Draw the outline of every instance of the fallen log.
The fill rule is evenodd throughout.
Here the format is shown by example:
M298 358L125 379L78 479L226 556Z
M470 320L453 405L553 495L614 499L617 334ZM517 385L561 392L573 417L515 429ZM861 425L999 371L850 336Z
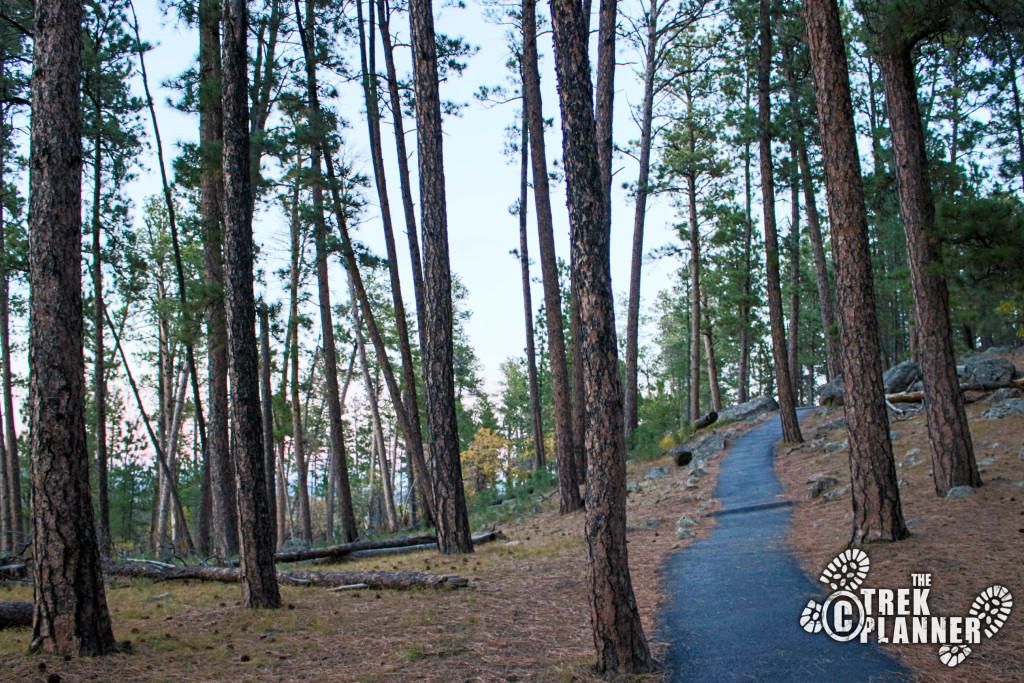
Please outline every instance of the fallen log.
M961 393L973 391L979 391L983 392L992 391L1003 388L1020 388L1024 389L1024 378L1004 382L986 383L966 383L959 386ZM886 395L885 399L892 403L921 402L925 400L924 391L918 391L914 392L906 392Z
M27 578L27 566L23 563L17 564L7 564L3 566L0 566L0 580L19 580Z
M696 420L692 426L695 431L709 426L718 420L718 413L714 411L710 411Z
M12 627L26 627L32 625L33 609L32 603L19 601L17 602L0 602L0 630Z
M342 556L323 558L314 560L312 564L330 564L334 562L397 555L438 549L438 544L434 542L415 545L361 550L357 550ZM492 530L472 536L473 545L480 545L504 537L500 531Z
M341 572L289 571L277 570L278 581L283 584L326 586L342 586L356 584L364 584L371 589L393 589L424 588L449 589L467 586L468 580L459 576L431 574L416 572ZM117 576L149 579L154 581L183 580L216 581L228 583L239 583L241 578L241 569L198 565L160 567L152 564L104 562L103 567L104 573Z
M355 552L380 549L413 546L432 543L436 543L437 539L435 535L420 535L377 541L361 541L319 548L315 548L290 552L279 552L275 554L275 562L279 563L290 562L298 562L328 558L340 558Z

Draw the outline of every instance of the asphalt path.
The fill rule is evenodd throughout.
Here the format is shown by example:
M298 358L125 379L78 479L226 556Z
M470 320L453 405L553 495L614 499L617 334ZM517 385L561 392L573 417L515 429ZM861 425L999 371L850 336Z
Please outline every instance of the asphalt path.
M798 618L810 598L822 602L827 594L800 567L786 540L792 513L773 467L773 446L781 437L781 425L777 416L738 439L720 466L715 495L721 501L710 535L671 555L666 565L663 579L671 596L661 610L661 637L671 644L664 660L671 681L730 683L756 681L821 681L826 682L903 681L908 675L890 656L870 644L834 641L824 633L810 634L802 630Z

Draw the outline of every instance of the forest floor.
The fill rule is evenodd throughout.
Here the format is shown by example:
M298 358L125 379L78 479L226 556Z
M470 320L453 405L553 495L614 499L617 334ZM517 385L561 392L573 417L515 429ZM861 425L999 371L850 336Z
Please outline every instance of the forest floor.
M984 484L971 498L947 499L935 495L925 417L922 411L890 419L903 510L912 538L901 542L871 544L865 548L871 561L865 588L911 588L911 573L930 573L933 580L928 605L933 615L966 616L976 596L995 583L1010 588L1016 603L1005 625L990 639L984 637L964 662L952 669L939 661L938 645L886 645L906 667L916 672L915 680L927 682L974 681L1001 682L1020 681L1024 667L1024 473L1024 415L1018 414L1001 419L983 419L986 394L967 394L967 408L976 456ZM851 497L848 488L834 498L807 498L815 476L834 476L839 482L833 490L842 490L850 481L847 449L829 453L824 444L841 444L846 437L845 427L828 427L844 416L841 408L824 413L817 411L802 422L804 445L777 444L776 470L786 487L788 499L796 500L789 539L804 569L816 579L831 560L846 548L852 529ZM1024 352L1013 355L1002 354L1019 368L1024 368Z
M28 653L29 629L0 630L0 680L23 681L574 681L596 681L587 597L582 513L558 516L556 495L542 501L538 496L487 509L506 538L480 547L470 556L446 557L433 551L349 562L315 569L415 571L463 575L471 586L457 590L359 591L330 592L316 587L282 586L284 608L270 612L241 609L239 588L230 584L108 579L107 595L117 640L131 643L111 657L70 659ZM871 567L867 587L909 587L910 572L930 572L934 579L929 604L933 614L965 615L976 595L992 584L1006 585L1024 601L1024 571L1020 551L1024 522L1024 456L1024 415L991 421L979 418L986 405L980 402L968 405L976 451L985 485L970 499L937 499L931 483L926 427L921 413L892 421L894 443L902 499L912 538L902 543L870 545ZM711 460L697 489L685 487L689 468L677 468L668 457L629 462L628 481L641 483L627 501L629 555L636 600L656 658L664 655L666 644L657 640L656 614L665 596L660 579L666 556L691 542L676 538L675 523L683 514L698 520L697 537L705 536L715 522L703 516L718 505L712 497L721 454ZM839 490L850 481L845 449L828 455L822 444L843 442L843 427L825 428L844 415L840 409L804 419L804 445L779 444L776 468L790 499L797 500L789 539L804 569L814 578L847 545L850 529L850 492L829 499L807 500L810 476L818 474L837 477ZM939 662L936 645L894 646L890 650L923 681L1016 681L1024 667L1024 623L1019 605L1004 627L953 671ZM10 584L0 588L0 600L32 600L30 586ZM668 476L646 481L647 468L666 467ZM748 424L726 426L730 444ZM630 680L661 681L658 674ZM1015 365L1024 368L1024 357L1014 357Z
M452 557L426 552L313 567L325 570L396 570L456 574L469 579L471 587L454 590L349 590L335 593L317 587L281 586L285 608L273 612L241 609L239 587L224 583L170 582L107 578L107 597L118 642L131 641L126 651L107 657L66 660L43 654L27 654L30 629L0 630L0 680L44 681L53 673L63 681L447 681L596 681L586 584L586 550L583 540L583 513L558 516L556 494L541 502L536 494L528 502L494 507L504 539L478 547L473 555ZM688 468L677 468L668 457L629 463L628 481L641 484L627 499L629 558L636 600L656 657L666 646L653 640L662 592L659 579L665 556L691 542L677 539L675 523L683 514L698 520L697 538L705 534L712 523L701 516L715 507L711 494L722 453L712 458L698 488L686 488ZM29 585L0 587L0 600L32 600ZM668 475L654 480L644 479L649 467L666 467ZM660 681L660 674L630 679Z

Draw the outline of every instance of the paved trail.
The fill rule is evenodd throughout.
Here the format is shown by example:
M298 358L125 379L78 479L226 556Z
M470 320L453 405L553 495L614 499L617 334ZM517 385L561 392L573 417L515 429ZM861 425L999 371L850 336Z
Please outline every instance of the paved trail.
M782 498L783 488L773 470L773 444L781 438L780 420L776 417L740 438L722 462L715 494L722 502L711 534L669 557L664 578L672 596L661 611L662 637L671 644L665 660L671 681L703 681L721 683L736 681L820 681L832 683L905 680L906 673L889 656L869 644L835 642L824 633L808 634L799 625L800 612L810 598L821 600L823 595L814 580L801 570L786 541L792 512Z

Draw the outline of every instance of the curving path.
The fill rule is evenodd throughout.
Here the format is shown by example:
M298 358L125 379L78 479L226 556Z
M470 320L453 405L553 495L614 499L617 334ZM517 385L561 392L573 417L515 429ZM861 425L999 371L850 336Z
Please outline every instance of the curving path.
M669 557L662 577L671 595L661 612L661 637L671 645L664 659L670 681L725 683L735 681L825 681L829 682L906 680L907 672L881 650L855 642L839 644L822 633L810 635L799 626L800 612L810 598L820 599L824 596L816 583L801 570L786 541L791 512L773 468L773 444L782 437L778 416L740 438L722 462L715 493L722 503L711 534Z

